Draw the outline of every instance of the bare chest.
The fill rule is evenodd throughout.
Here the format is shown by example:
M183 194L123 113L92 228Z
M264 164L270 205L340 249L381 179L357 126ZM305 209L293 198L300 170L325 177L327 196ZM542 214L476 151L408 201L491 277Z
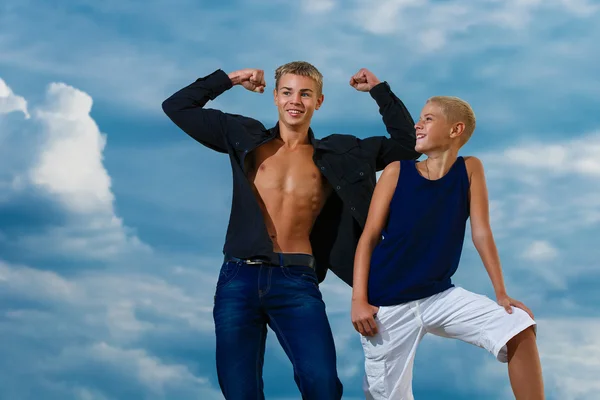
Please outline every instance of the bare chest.
M313 146L305 145L292 150L282 147L262 146L255 150L253 167L251 177L255 186L259 192L266 191L276 191L284 194L300 196L313 196L322 192L326 182L313 161Z

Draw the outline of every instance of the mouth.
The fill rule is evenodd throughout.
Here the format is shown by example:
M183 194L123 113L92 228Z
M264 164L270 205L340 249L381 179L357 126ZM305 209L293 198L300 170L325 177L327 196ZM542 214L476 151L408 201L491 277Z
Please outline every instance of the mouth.
M426 135L424 134L417 134L416 137L417 140L420 140L426 137Z
M297 117L303 114L304 112L300 110L294 109L288 109L290 110L286 110L286 111L289 115L293 117Z

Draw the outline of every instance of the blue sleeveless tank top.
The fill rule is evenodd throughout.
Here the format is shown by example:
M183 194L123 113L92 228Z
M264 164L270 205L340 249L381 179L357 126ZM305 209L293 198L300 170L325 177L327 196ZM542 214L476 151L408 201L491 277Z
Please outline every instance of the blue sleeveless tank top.
M391 201L388 221L382 233L383 238L376 247L372 255L368 286L368 296L370 304L377 306L386 306L395 305L427 297L441 292L453 286L451 278L457 269L461 255L465 234L466 222L469 216L469 181L464 158L459 156L446 175L437 180L429 180L419 174L414 160L403 160L395 192Z

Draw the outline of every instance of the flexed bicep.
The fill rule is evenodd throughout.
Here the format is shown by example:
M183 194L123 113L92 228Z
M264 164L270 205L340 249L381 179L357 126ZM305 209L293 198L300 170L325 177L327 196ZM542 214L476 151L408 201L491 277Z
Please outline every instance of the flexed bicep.
M232 86L232 82L221 69L212 74L200 79L176 92L162 103L162 108L165 113L176 125L190 136L202 144L214 150L225 153L227 152L226 130L227 120L226 114L218 110L203 108L207 103Z

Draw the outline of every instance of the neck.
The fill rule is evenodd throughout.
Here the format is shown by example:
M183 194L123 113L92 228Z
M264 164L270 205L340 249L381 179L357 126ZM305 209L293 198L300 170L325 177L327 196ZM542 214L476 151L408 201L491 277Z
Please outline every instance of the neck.
M286 147L293 148L299 145L305 144L309 144L309 126L304 126L292 127L287 125L281 121L279 121L279 135L281 139Z
M456 160L458 155L458 149L449 149L442 151L433 151L430 153L426 153L427 157L426 161L430 179L439 179L445 175L450 169Z

